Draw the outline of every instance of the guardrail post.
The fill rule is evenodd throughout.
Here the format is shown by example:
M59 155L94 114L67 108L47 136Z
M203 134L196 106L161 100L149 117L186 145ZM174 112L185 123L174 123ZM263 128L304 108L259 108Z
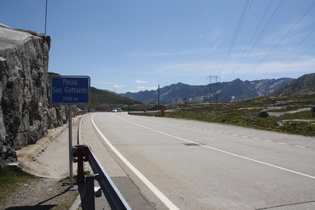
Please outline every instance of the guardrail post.
M78 167L77 182L82 182L84 179L84 165L83 160L84 156L84 152L83 148L78 148Z
M103 193L106 198L111 209L119 209L124 210L122 209L132 210L128 204L119 191L115 185L92 152L90 148L86 145L77 145L73 147L72 153L74 162L78 162L78 176L77 180L82 203L83 210L88 209L88 210L92 209L94 210L95 206L95 196L97 197L101 196L103 190ZM94 176L90 177L85 177L84 174L83 162L88 161L92 170L93 170ZM101 187L94 193L94 180L96 179Z
M78 169L77 178L77 182L84 182L84 162L87 161L88 157L87 156L88 150L88 146L84 145L77 145L73 147L73 151L72 152L74 157L73 161L78 163Z
M85 187L86 191L86 198L85 200L86 210L94 210L95 208L95 203L94 186L94 177L92 176L88 176L90 177L86 177L85 181L86 189Z

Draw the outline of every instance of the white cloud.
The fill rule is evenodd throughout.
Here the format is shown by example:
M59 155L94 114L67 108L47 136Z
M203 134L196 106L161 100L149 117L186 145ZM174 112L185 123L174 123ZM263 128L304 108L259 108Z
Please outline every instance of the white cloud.
M110 82L102 82L102 84L112 85L114 83Z
M140 90L157 90L157 87L153 87L141 86L137 86L137 89Z
M223 39L224 38L222 38L218 40L214 45L212 49L212 52L216 51L217 47Z
M167 52L140 52L142 51L137 52L133 52L129 53L129 55L134 56L146 56L150 57L167 56L177 56L190 55L202 53L211 52L211 50L206 48L201 48L203 49L192 49L179 51Z
M264 37L263 41L266 43L272 44L280 42L280 43L285 44L290 44L295 41L299 41L302 40L305 35L306 34L310 32L308 32L303 30L303 31L300 30L307 26L307 22L298 23L298 24L294 21L286 24L278 28L280 29L276 30L269 34Z
M215 70L218 71L220 65L219 63L209 62L187 62L185 63L180 63L172 64L161 66L156 69L156 72L164 74L174 74L180 76L186 76L182 74L188 73L188 75L194 74L197 75L203 74L205 72L211 72Z
M134 93L139 92L139 90L127 90L126 92Z
M214 41L215 39L217 43L218 40L221 40L225 33L223 29L221 28L215 28L217 29L212 29L209 35L208 36L209 40Z
M135 83L140 84L145 84L150 82L148 81L146 81L136 80Z
M275 73L284 77L290 73L291 75L296 74L302 76L302 75L310 72L314 72L315 59L311 57L302 56L304 57L298 59L291 62L293 60L283 60L283 61L272 59L274 60L269 60L259 63L251 61L252 62L244 62L238 69L239 63L238 59L229 59L234 61L227 62L221 70L222 65L221 61L197 62L187 62L177 63L166 65L162 65L156 68L156 73L165 77L168 78L176 77L181 79L185 77L192 81L198 78L207 77L211 75L216 75L221 77L221 81L229 81L238 78L242 79L245 78L257 79L261 79L261 77L268 78L273 77Z
M122 85L114 85L115 88L124 88L126 86Z

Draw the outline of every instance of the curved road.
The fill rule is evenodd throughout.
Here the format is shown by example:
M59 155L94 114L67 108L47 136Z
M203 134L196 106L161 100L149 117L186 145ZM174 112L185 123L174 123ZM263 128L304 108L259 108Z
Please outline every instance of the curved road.
M259 209L315 209L315 138L282 134L232 126L177 119L134 116L123 113L94 113L87 116L83 123L83 134L84 144L91 146L105 169L113 179L117 186L133 209Z

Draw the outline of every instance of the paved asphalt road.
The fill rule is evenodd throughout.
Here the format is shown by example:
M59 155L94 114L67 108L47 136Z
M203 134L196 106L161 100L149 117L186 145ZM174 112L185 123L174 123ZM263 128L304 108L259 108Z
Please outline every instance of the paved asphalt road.
M125 113L94 113L87 116L83 122L83 135L84 143L92 147L96 155L117 186L133 209L256 209L315 209L315 138L282 134L217 124L166 118L132 116Z

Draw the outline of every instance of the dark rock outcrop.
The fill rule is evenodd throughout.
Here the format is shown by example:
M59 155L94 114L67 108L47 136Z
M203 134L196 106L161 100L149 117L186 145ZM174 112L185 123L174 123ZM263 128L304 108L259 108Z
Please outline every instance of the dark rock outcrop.
M46 35L28 31L16 30L0 24L0 118L0 167L4 162L15 160L15 151L30 144L34 144L39 139L47 134L47 130L54 127L62 125L66 120L65 108L61 106L53 107L49 106L49 86L48 63L50 43L50 37Z

